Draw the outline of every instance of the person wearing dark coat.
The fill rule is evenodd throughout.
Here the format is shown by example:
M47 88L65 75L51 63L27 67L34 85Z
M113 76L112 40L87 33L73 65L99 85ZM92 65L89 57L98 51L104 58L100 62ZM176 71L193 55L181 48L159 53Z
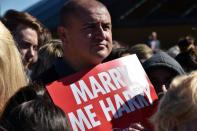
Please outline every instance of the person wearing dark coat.
M185 72L181 66L174 58L170 57L167 53L163 52L158 52L155 54L150 58L143 63L143 67L145 70L150 80L155 88L156 91L159 97L162 96L169 87L169 85L173 78L179 75L185 74Z
M72 0L68 2L68 3L64 5L60 12L60 24L58 28L58 33L61 40L62 40L64 53L63 54L63 58L56 60L53 66L38 77L33 80L35 81L39 81L45 84L54 81L72 74L86 69L91 68L101 63L110 53L112 49L112 29L111 18L108 10L103 4L98 1L90 0Z

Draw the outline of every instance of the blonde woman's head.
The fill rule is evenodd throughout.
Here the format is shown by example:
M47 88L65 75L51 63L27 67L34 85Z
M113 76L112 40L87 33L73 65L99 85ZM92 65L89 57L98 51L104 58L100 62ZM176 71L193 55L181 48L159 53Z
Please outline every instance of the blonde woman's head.
M194 71L187 75L180 76L175 78L172 82L168 91L164 96L160 102L158 109L158 111L154 114L153 119L152 119L156 127L156 131L170 131L174 128L177 127L178 130L180 126L183 130L183 128L186 128L185 124L191 123L191 121L196 120L197 120L197 71ZM197 128L194 129L197 130Z

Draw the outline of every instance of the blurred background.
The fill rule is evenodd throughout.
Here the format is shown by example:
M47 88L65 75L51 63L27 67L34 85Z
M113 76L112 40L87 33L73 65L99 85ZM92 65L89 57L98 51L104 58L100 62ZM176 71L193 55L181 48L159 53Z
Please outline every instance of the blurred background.
M179 38L187 35L191 35L195 38L197 38L197 0L99 0L106 5L110 12L112 17L113 31L113 39L121 41L127 44L133 45L137 43L143 43L147 41L148 37L153 31L157 32L158 38L161 43L161 48L166 49L176 44ZM11 9L15 9L21 11L26 11L36 17L45 25L50 29L55 37L57 37L56 30L58 23L58 12L59 10L67 0L0 0L0 15L2 16L6 10Z

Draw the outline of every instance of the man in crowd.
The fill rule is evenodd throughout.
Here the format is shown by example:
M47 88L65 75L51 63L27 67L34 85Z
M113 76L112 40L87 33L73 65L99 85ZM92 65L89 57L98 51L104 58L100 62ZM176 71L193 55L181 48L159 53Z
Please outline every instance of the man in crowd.
M159 42L157 32L152 32L148 39L147 44L153 51L155 51L159 49L160 49L160 40Z
M53 66L39 76L34 80L39 81L45 84L49 83L79 71L93 67L103 62L104 59L111 53L112 49L112 29L111 18L109 13L107 9L103 4L98 1L94 0L71 0L61 9L60 14L60 24L58 28L58 33L63 44L63 48L64 52L63 58L56 59ZM134 128L138 129L140 126L131 127L129 128Z
M54 64L51 68L40 75L36 80L41 81L45 84L56 80L87 68L93 67L97 65L103 61L110 53L112 49L112 29L111 18L109 13L106 7L101 3L95 0L72 0L63 7L60 12L60 24L58 28L58 33L63 43L64 54L63 58L57 59Z

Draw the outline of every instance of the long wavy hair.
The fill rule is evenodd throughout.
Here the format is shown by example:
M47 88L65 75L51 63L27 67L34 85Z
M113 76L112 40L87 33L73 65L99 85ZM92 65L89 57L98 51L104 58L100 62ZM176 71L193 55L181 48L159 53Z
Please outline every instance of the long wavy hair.
M5 26L0 22L0 113L1 113L5 104L10 97L20 88L26 85L27 83L27 78L25 73L24 70L20 54L16 46L12 36L11 34Z

